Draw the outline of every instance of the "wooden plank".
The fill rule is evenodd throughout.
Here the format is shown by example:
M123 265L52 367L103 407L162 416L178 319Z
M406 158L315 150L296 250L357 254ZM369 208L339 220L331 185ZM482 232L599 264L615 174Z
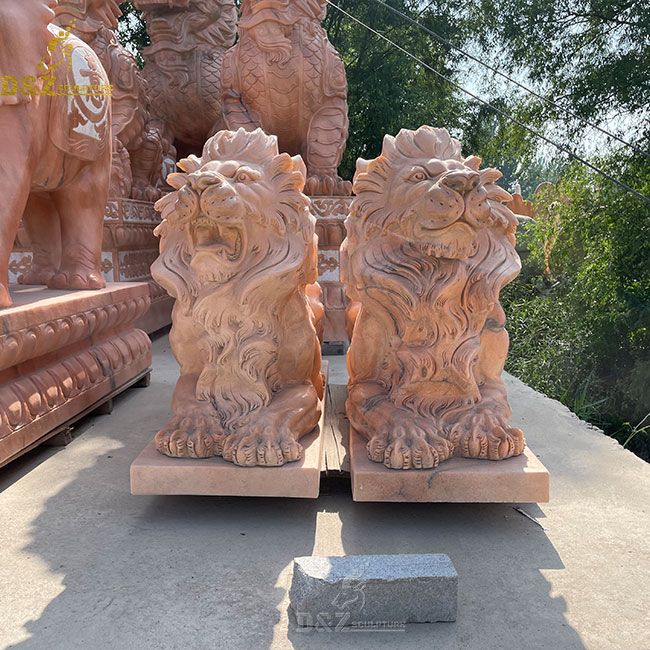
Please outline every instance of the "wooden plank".
M341 476L350 473L347 447L348 423L346 415L345 404L347 397L347 387L343 385L327 385L327 401L324 436L325 453L323 470L327 476Z

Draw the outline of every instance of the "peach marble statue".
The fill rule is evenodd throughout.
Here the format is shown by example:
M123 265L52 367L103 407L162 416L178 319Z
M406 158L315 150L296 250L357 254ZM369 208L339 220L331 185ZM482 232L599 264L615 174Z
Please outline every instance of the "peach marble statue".
M26 279L29 284L43 284L60 289L97 289L106 286L99 268L105 205L107 200L111 168L110 97L106 94L109 81L95 52L82 41L50 23L54 17L55 0L3 0L0 4L0 140L3 144L0 159L0 181L4 187L0 209L0 308L11 304L8 288L8 261L23 212L30 231L39 233L34 245L33 263Z
M132 54L118 42L115 32L121 12L117 0L60 0L56 11L56 22L76 35L93 48L107 73L111 85L113 149L113 165L110 196L117 198L130 198L147 201L155 201L162 195L160 190L163 160L163 135L160 127L151 117L148 90L144 79Z
M303 193L305 170L301 158L278 153L277 139L259 130L248 132L241 128L238 132L221 131L207 141L201 158L191 156L178 164L184 173L172 174L168 180L176 190L156 203L164 219L156 231L161 237L160 256L151 268L154 279L176 299L170 336L172 350L182 369L173 398L173 417L156 436L157 449L168 456L201 458L220 455L237 465L279 465L302 458L303 450L298 440L318 425L323 387L320 369L321 360L315 313L318 292L311 286L317 279L317 244L309 200Z
M520 454L525 450L523 432L509 426L510 410L501 376L508 350L505 314L499 302L499 291L520 272L520 261L515 249L516 216L505 205L512 197L495 183L502 175L497 169L480 169L479 157L462 158L460 143L445 130L424 126L416 131L402 130L396 137L386 136L381 156L371 161L359 160L354 183L355 196L347 222L348 237L342 245L342 277L352 303L353 333L348 358L350 378L347 411L354 431L368 440L367 448L370 459L395 469L432 468L453 455L497 460Z
M223 56L226 50L235 43L236 34L237 12L234 0L134 0L134 5L142 11L151 43L143 52L145 63L143 73L148 82L153 114L163 122L168 130L166 136L182 156L200 152L210 133L222 127L221 106L222 97L221 74Z
M344 152L348 133L347 80L343 62L329 41L321 24L326 12L327 0L243 0L239 28L239 40L226 54L223 64L223 109L227 128L234 129L242 127L250 130L260 127L278 137L280 150L303 157L307 167L306 193L310 195L350 195L352 185L338 176L337 170Z

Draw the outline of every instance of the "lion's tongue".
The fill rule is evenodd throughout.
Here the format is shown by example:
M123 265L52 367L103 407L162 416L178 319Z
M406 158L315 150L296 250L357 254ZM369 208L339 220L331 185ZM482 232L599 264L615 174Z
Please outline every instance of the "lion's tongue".
M215 228L204 226L199 226L195 228L195 236L196 244L200 246L209 246L219 242L219 232L217 228Z

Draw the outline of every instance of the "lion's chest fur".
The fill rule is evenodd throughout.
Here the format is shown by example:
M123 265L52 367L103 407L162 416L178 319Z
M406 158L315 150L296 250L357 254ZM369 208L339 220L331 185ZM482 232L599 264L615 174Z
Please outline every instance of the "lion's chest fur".
M393 396L407 395L416 400L445 399L460 395L474 395L477 391L473 370L478 358L481 333L498 297L497 287L479 258L460 260L443 259L425 255L418 246L406 242L382 241L358 250L351 258L352 272L356 279L363 307L357 324L358 330L354 354L363 356L366 352L375 356L374 378L391 387Z

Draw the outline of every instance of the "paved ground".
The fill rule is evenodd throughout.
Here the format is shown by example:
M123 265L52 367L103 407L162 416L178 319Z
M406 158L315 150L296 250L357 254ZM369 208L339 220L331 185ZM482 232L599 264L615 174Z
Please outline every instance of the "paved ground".
M650 649L648 614L650 607L650 466L575 418L565 408L513 380L510 384L516 422L526 429L528 441L552 473L552 502L524 508L545 530L507 505L354 504L345 492L322 497L316 501L176 497L134 497L129 494L129 464L166 418L176 372L165 338L155 341L155 370L150 388L131 390L119 400L112 415L90 419L81 427L82 435L66 448L37 450L0 472L0 646L26 648L138 648L324 648L343 643L350 648L539 648ZM313 554L398 553L444 552L452 557L460 576L459 615L456 624L410 625L405 632L307 633L296 627L286 608L292 557ZM340 358L332 376L341 378Z

